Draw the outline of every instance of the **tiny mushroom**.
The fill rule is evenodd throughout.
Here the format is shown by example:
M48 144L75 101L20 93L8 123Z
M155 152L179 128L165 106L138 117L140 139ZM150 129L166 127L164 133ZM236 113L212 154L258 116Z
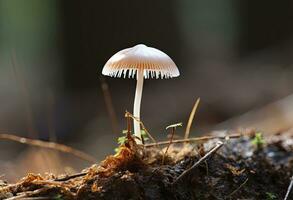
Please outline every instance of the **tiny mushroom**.
M121 77L136 78L137 82L135 96L133 112L134 117L140 120L140 109L144 77L145 79L152 78L157 78L166 79L179 76L180 74L178 69L176 65L173 61L168 55L161 51L155 48L149 47L143 44L139 44L131 48L124 49L118 52L111 57L107 62L102 70L102 74L113 77ZM139 138L141 138L141 134L140 125L139 121L134 120L134 135ZM137 141L139 143L141 143L141 140Z

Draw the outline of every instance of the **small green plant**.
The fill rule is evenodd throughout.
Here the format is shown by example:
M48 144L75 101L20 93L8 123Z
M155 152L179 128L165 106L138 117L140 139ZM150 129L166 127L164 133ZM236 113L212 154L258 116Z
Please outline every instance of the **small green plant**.
M119 145L119 146L124 144L126 142L126 138L127 130L122 130L122 132L123 136L118 137L117 142ZM114 149L114 150L116 154L119 150L119 147L118 147Z
M274 194L270 192L266 192L266 197L267 195L266 199L269 200L273 200L277 199L277 196Z
M259 149L260 148L265 144L265 141L264 140L261 132L257 132L259 133L256 133L254 139L252 140L252 144L256 145Z
M120 136L122 137L118 137L117 142L120 146L121 145L125 143L126 139L126 137L124 136Z
M149 140L149 138L145 130L142 129L141 131L141 135L143 139L144 142Z
M122 132L123 136L119 137L118 136L117 142L120 146L121 145L125 143L126 139L127 130L123 130Z
M119 137L118 136L117 143L120 145L122 145L126 142L127 138L126 136L128 131L127 130L123 130L122 132L123 136ZM144 141L148 141L149 139L147 134L146 131L142 130L141 131L141 135ZM118 147L113 150L117 153L119 151L119 147Z

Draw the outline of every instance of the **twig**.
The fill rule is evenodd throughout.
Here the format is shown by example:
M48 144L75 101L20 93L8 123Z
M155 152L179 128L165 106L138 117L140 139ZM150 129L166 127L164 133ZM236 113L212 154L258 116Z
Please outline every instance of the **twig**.
M242 137L245 134L230 134L232 135L222 136L205 136L192 138L184 139L173 140L172 142L173 144L176 143L194 142L203 141L214 139L226 139L224 138L229 137L230 139ZM158 145L165 145L169 143L169 141L161 141L161 142L145 144L144 146L146 147L150 147Z
M200 102L200 98L199 97L196 101L190 114L186 128L185 135L184 134L184 139L188 139L189 138L191 126L195 115L197 109Z
M45 148L57 150L62 152L71 154L83 160L87 161L91 163L95 163L96 161L96 159L92 156L85 153L81 151L65 145L56 143L54 142L48 142L40 140L27 138L14 135L10 134L7 134L3 133L5 134L0 134L0 139L3 140L8 140L18 142L24 144Z
M80 172L82 173L77 173L72 175L66 176L62 178L59 178L53 180L55 181L65 181L79 177L84 176L88 173L86 172Z
M286 195L284 199L285 200L287 200L289 196L291 189L292 191L293 183L293 175L292 175L290 183L288 187Z
M48 200L51 198L49 197L28 197L26 193L16 196L5 199L8 200L20 200L18 199L25 200L42 200L40 199L44 200L44 199Z
M112 127L113 132L117 134L119 134L118 131L118 122L116 113L114 108L112 99L108 84L107 83L103 77L100 77L101 86L104 98L104 99L109 116L111 121Z
M157 142L152 136L149 132L144 125L142 121L133 116L130 112L126 111L125 115L126 117L130 117L134 120L135 120L140 123L140 124L142 128L147 134L150 139L154 142L154 145L152 146L156 146Z
M11 197L6 199L7 200L33 200L48 199L52 199L52 197L30 197L30 196L39 194L44 191L48 190L50 188L39 188L41 189L37 189L33 191L29 191L21 193L20 195Z
M26 193L16 196L5 199L8 200L47 200L52 198L49 197L28 197L28 195L29 194Z
M27 195L25 192L24 194L23 194L16 196L11 197L6 199L7 200L14 200L23 199L28 196Z
M21 200L48 200L53 198L50 197L27 197L25 198L21 198Z
M190 173L200 164L213 154L220 148L222 147L224 143L220 141L218 141L217 145L210 150L206 155L201 158L191 167L183 172L173 183L174 184L175 184L185 177Z
M21 200L48 200L53 198L50 197L27 197L25 198L21 198Z
M57 186L58 187L67 187L64 185L66 185L65 183L61 181L47 180L37 180L33 181L34 184L41 185Z
M131 117L128 115L124 116L126 117L127 123L127 131L128 137L131 136L132 132Z
M225 197L227 198L232 196L238 191L247 183L248 179L248 177L241 185L227 196Z

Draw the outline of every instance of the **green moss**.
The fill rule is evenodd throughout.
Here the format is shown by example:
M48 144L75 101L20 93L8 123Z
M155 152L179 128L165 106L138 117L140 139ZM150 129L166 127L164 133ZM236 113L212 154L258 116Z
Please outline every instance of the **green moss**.
M266 200L273 200L277 199L277 196L274 194L270 192L266 192L266 197L267 195Z
M256 145L259 149L260 148L265 144L265 141L264 140L261 132L257 132L259 133L256 133L254 139L252 140L252 144Z

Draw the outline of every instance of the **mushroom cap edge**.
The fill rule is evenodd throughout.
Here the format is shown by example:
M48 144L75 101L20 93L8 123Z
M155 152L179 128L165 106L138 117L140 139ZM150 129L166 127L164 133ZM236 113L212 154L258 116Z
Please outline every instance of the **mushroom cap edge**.
M152 78L171 78L176 77L180 75L180 73L176 65L172 59L166 54L158 49L141 44L132 47L121 50L112 56L106 63L102 71L102 74L107 76L116 77L120 78L121 76L131 78L136 78L135 73L136 74L138 70L143 70L143 74L145 79Z

